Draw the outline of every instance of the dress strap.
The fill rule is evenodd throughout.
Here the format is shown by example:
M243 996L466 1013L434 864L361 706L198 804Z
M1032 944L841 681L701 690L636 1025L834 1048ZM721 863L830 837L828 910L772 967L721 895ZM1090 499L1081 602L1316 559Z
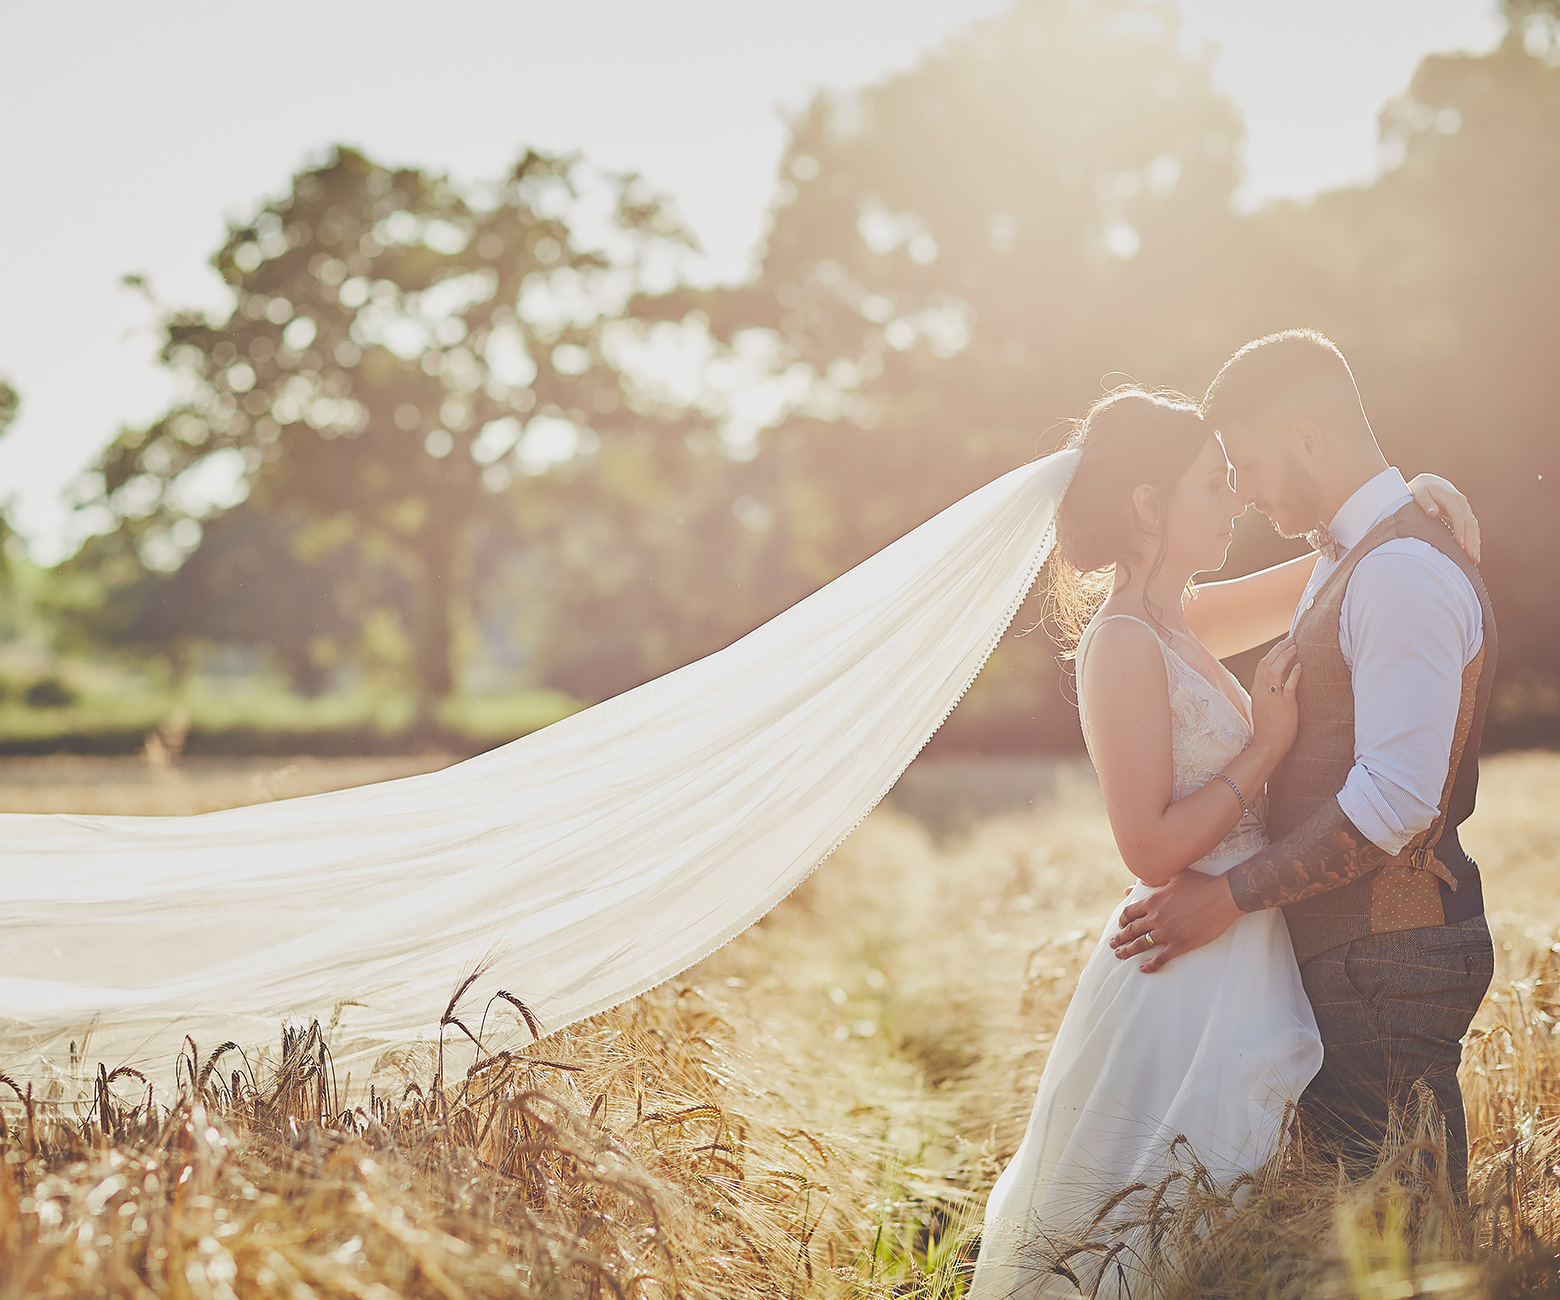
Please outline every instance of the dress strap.
M1091 639L1095 630L1107 622L1117 620L1133 621L1147 628L1154 633L1154 639L1160 646L1162 652L1167 648L1159 634L1146 620L1128 614L1111 614L1093 621L1080 639L1074 659L1077 670L1081 671L1081 663L1087 642Z
M1154 631L1152 625L1143 619L1130 615L1118 613L1106 616L1097 621L1096 626L1102 625L1106 622L1116 620L1125 620L1135 622ZM1156 639L1160 639L1159 634L1155 632Z

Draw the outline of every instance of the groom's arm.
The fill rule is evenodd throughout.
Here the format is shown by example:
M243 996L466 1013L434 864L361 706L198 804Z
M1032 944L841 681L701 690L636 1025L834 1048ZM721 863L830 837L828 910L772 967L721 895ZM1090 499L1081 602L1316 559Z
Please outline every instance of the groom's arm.
M1233 902L1245 913L1295 902L1336 888L1382 864L1390 855L1366 837L1344 812L1337 797L1328 801L1290 833L1230 870L1225 876Z
M1178 956L1214 941L1243 913L1274 907L1335 888L1381 863L1387 855L1365 838L1332 798L1281 841L1270 845L1220 877L1184 870L1160 890L1123 910L1117 933L1109 940L1116 956L1123 959L1149 952L1140 970L1153 973Z

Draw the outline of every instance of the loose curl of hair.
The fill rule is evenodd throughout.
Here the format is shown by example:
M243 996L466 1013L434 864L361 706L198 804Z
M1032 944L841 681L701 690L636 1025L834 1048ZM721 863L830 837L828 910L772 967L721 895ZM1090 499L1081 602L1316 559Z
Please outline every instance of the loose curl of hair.
M1047 613L1063 635L1064 657L1074 657L1083 630L1109 594L1115 572L1139 561L1148 563L1147 582L1161 569L1168 550L1168 531L1161 527L1154 556L1142 555L1149 540L1139 525L1131 494L1139 485L1150 484L1161 517L1175 486L1212 434L1194 402L1177 392L1129 386L1102 397L1078 422L1065 447L1082 449L1080 460L1057 514L1057 544L1048 566ZM1170 636L1151 604L1147 609L1161 637Z

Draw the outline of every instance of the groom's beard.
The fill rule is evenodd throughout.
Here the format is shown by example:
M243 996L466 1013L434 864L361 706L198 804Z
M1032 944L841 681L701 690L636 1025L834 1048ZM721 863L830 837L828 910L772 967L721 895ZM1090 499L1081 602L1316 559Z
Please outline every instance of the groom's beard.
M1285 455L1282 489L1273 501L1268 502L1263 510L1280 536L1289 539L1302 538L1314 529L1324 526L1328 521L1323 516L1322 492L1314 477L1291 455Z

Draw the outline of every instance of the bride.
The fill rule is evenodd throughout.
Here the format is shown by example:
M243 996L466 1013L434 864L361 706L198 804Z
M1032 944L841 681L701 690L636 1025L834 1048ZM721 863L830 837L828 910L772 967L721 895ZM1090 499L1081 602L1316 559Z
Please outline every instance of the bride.
M1195 1158L1221 1186L1258 1167L1276 1148L1287 1112L1322 1064L1322 1045L1279 911L1245 913L1219 940L1167 964L1118 960L1109 944L1120 910L1185 870L1221 874L1264 846L1264 784L1296 738L1299 665L1286 637L1261 660L1251 698L1208 647L1226 657L1285 633L1315 556L1192 592L1191 577L1222 568L1242 502L1221 444L1187 400L1133 389L1107 396L1090 411L1071 440L1081 457L1058 514L1058 553L1050 589L1063 626L1075 631L1080 721L1118 847L1136 882L1102 931L1055 1038L1023 1142L990 1194L971 1298L1074 1296L1079 1287L1056 1267L1089 1235L1119 1248L1107 1268L1099 1255L1079 1255L1066 1265L1092 1294L1147 1293L1128 1222L1140 1205L1130 1198L1100 1224L1092 1221L1112 1195L1139 1184L1149 1197L1176 1168ZM1108 595L1093 613L1089 575L1111 570ZM1421 506L1434 504L1420 485Z

